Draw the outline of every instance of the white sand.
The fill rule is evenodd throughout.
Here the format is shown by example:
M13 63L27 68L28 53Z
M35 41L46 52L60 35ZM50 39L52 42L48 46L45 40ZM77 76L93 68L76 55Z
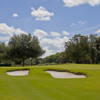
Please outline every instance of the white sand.
M67 72L63 72L53 71L46 71L44 72L50 73L52 77L57 78L85 78L87 76L83 75L76 75L72 73Z
M8 75L13 76L21 76L28 75L29 74L29 70L19 70L17 71L12 71L6 72Z

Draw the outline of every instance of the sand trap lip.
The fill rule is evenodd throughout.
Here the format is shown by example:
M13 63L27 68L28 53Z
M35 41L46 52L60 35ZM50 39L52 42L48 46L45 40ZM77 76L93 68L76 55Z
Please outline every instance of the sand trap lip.
M29 70L17 70L13 71L8 71L5 73L11 76L24 76L29 74Z
M45 71L46 72L50 74L52 74L50 75L54 78L86 78L86 76L84 75L77 75L73 73L67 72L55 71L47 71L49 70Z

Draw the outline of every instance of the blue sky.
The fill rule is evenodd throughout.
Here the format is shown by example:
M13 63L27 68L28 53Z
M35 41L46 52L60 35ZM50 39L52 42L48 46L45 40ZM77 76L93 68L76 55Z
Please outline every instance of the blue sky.
M65 42L67 41L75 35L73 34L79 34L79 33L83 35L90 34L99 34L100 32L100 0L0 0L0 41L6 42L7 43L12 35L14 34L18 34L25 33L23 34L31 33L33 37L33 35L35 35L39 38L40 44L42 47L42 48L46 50L46 52L43 57L48 56L55 53L64 51L65 48L64 47Z

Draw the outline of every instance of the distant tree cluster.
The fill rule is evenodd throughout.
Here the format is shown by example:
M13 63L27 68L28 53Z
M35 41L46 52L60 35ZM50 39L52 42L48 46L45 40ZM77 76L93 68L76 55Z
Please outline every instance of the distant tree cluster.
M65 50L67 57L67 59L71 61L71 62L82 63L88 63L92 62L94 65L94 63L98 63L100 60L100 36L96 35L89 35L83 36L79 34L80 35L74 35L74 37L67 42L65 44Z
M62 53L57 53L53 55L51 55L43 59L43 63L58 63L58 64L62 63L66 63L67 61L66 57L66 53L64 52L60 52Z
M43 62L43 58L32 58L34 59L30 58L25 60L25 65L36 65L44 63Z
M24 61L29 58L37 58L43 55L45 52L39 44L38 38L35 36L32 37L31 34L25 35L27 34L20 34L16 35L16 34L12 36L9 41L7 45L4 45L6 44L1 42L0 45L0 62L3 61L7 61L5 60L9 61L7 60L13 61L17 64L21 64L22 61L23 63L23 67L24 65Z

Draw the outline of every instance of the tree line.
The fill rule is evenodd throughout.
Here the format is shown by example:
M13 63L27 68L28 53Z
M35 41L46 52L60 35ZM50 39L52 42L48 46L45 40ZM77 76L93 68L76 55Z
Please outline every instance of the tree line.
M44 59L44 63L53 63L51 62L60 63L68 63L66 62L75 63L94 63L92 64L96 63L98 64L100 60L100 36L91 34L92 35L84 35L86 36L79 34L78 35L74 35L71 39L70 38L68 42L65 42L65 51L60 53L58 53L54 55L49 56L45 58Z
M3 43L5 42L0 42L0 63L5 62L9 63L14 62L16 63L14 64L22 64L24 67L24 63L27 64L35 65L36 64L44 64L49 63L47 64L56 63L60 64L63 63L94 63L92 64L96 63L98 64L100 60L100 36L91 34L92 35L85 35L85 36L80 34L76 35L75 35L67 42L65 42L65 51L51 55L47 57L43 58L38 58L41 56L45 53L45 49L44 51L40 45L39 46L39 41L37 37L35 36L31 36L31 34L20 34L16 35L16 34L12 36L9 41L8 44Z

